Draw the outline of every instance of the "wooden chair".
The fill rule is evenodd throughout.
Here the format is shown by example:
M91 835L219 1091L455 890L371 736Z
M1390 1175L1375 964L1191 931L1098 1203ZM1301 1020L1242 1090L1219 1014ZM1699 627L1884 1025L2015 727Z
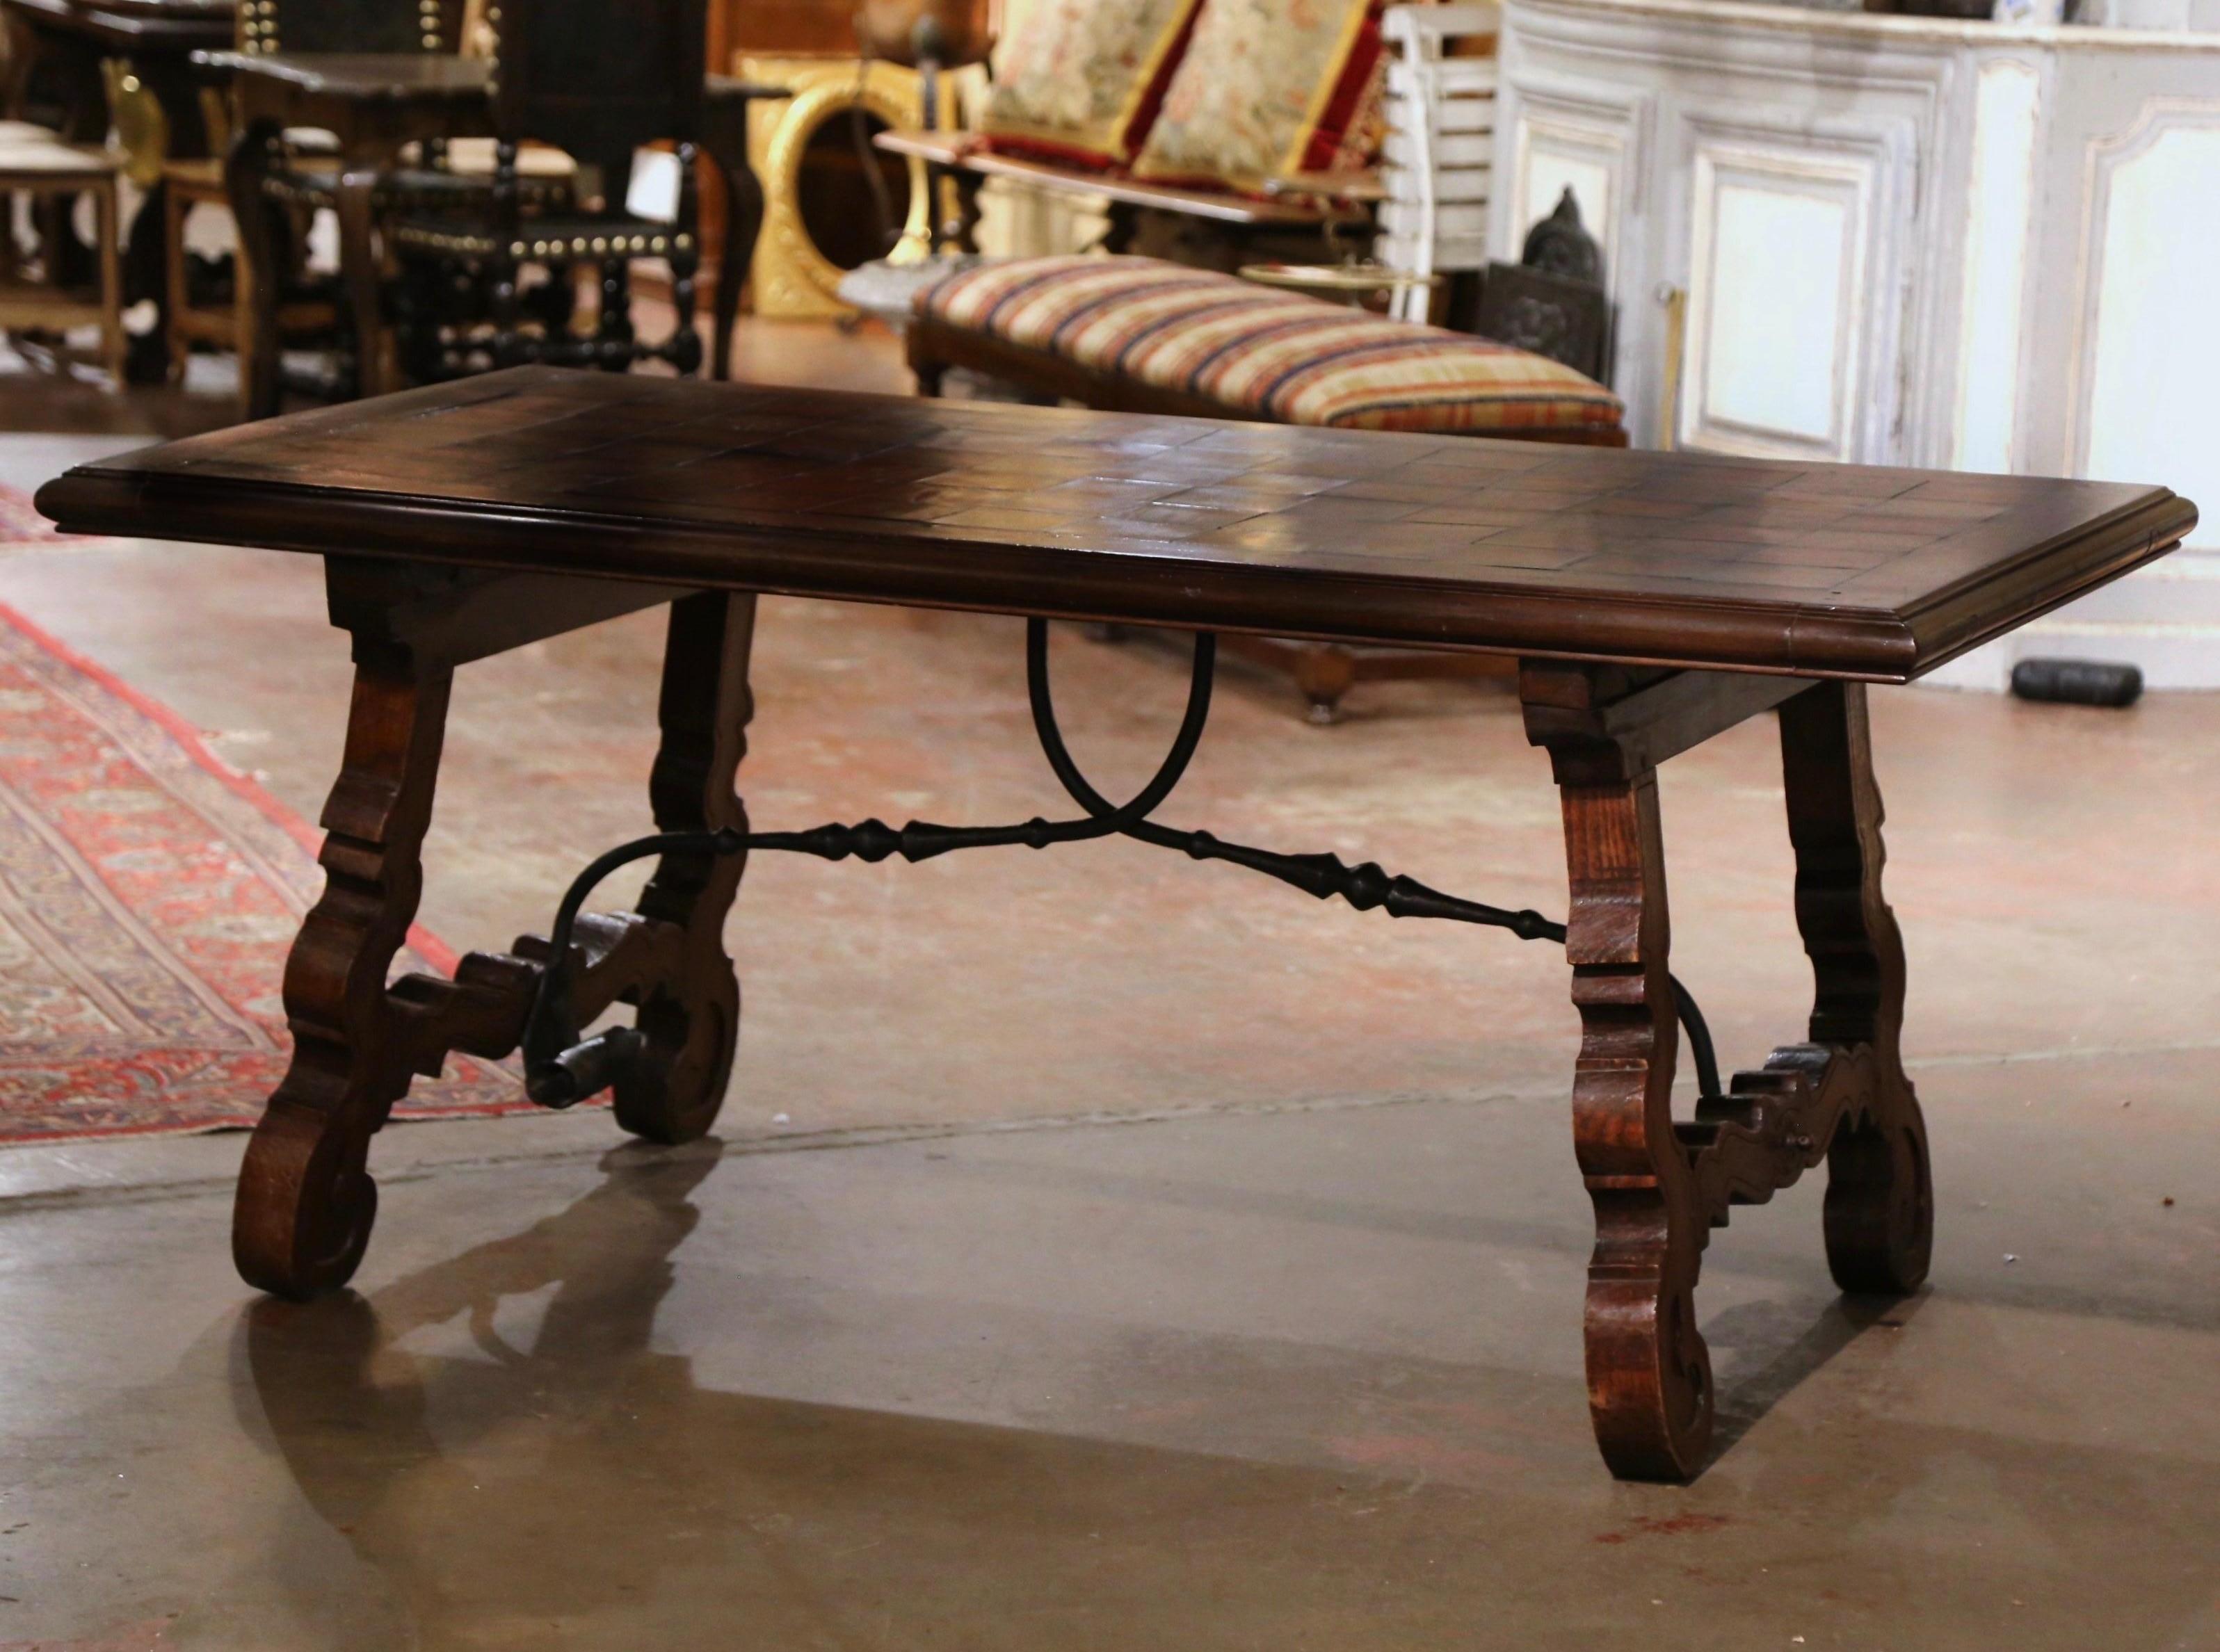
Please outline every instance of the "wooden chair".
M390 244L408 268L410 302L402 320L404 356L455 372L535 361L623 371L639 359L664 359L685 375L698 370L703 352L694 319L700 256L695 172L705 81L706 0L513 0L487 13L495 41L493 185L484 208L469 213L398 218L390 228ZM519 169L520 146L534 140L563 149L598 186L599 209L527 217ZM522 279L529 265L551 268L559 292L569 265L598 265L601 299L596 330L583 337L552 311L528 331ZM645 258L666 261L677 321L670 338L652 346L639 340L631 320L630 265ZM669 221L630 214L627 207L635 153L659 143L674 146L678 162L676 212ZM490 302L483 326L440 308L458 271L484 287Z
M239 16L239 50L252 54L469 54L491 38L482 0L244 0ZM306 227L317 211L335 208L337 162L311 133L287 133L284 156L265 182L275 246L293 249L274 295L241 290L240 304L275 303L280 337L313 332L321 298L304 272ZM371 216L379 225L396 214L458 213L488 209L496 184L492 146L475 140L437 140L395 156L371 193ZM566 208L573 198L575 168L566 155L535 150L520 166L515 186L524 209L534 211ZM332 393L360 393L359 345L352 340L335 383L313 387ZM186 330L213 339L225 328L205 311ZM253 335L244 309L237 311L229 328L239 340ZM195 178L186 190L196 202L208 198ZM182 263L181 246L170 255Z
M1449 276L1446 319L1450 326L1548 357L1608 385L1611 381L1611 309L1601 280L1600 248L1586 230L1569 185L1551 215L1532 226L1518 264L1490 259L1487 223L1496 146L1494 123L1499 68L1493 53L1501 14L1493 3L1393 6L1383 14L1382 33L1390 48L1376 259L1389 269L1415 276ZM1398 290L1393 313L1409 321L1431 320L1430 288L1413 284Z
M1487 215L1495 153L1496 62L1492 55L1455 55L1460 48L1492 41L1500 27L1500 11L1494 4L1394 5L1382 16L1382 34L1393 54L1387 69L1387 117L1375 259L1396 271L1419 276L1483 271L1488 263ZM1429 320L1431 290L1422 284L1400 289L1394 313L1410 321Z
M206 208L229 215L230 205L222 159L232 136L228 103L212 85L201 88L203 118L212 154L205 158L169 159L166 142L152 148L159 161L164 248L164 335L170 378L182 382L192 350L198 346L239 355L244 374L251 370L253 299L244 259L206 259L188 252L186 227L193 213ZM340 324L340 310L332 293L305 289L285 293L279 300L278 322L280 342L305 348L329 343ZM127 128L121 111L136 98L112 91L119 130Z
M118 181L122 162L104 149L70 144L40 128L12 123L0 137L0 203L27 196L47 228L36 283L17 267L12 235L7 240L8 281L0 285L0 329L62 334L79 327L98 327L102 334L102 358L115 390L124 388L128 340L122 321ZM89 195L96 204L96 286L89 295L64 285L59 229L72 202Z

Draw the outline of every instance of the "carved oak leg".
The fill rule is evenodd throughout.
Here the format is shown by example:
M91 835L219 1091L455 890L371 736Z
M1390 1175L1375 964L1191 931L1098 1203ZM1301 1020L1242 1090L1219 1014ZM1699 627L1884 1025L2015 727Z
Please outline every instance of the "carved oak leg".
M237 227L238 246L235 279L240 308L240 364L243 417L252 420L271 417L281 410L282 386L278 314L284 271L271 203L265 190L280 129L273 122L259 120L247 123L234 140L225 163L226 190Z
M697 326L696 306L700 253L697 243L690 240L683 245L674 245L667 261L671 280L671 298L677 327L668 347L670 362L680 374L690 376L698 371L703 352ZM697 153L693 144L681 144L678 148L682 179L678 217L680 224L691 225L697 223Z
M376 1214L376 1187L365 1169L369 1139L409 1085L413 1041L399 1025L385 988L389 963L406 938L421 893L421 846L430 820L452 671L447 665L418 663L401 649L359 648L343 767L322 814L328 835L320 857L328 881L288 957L283 994L295 1045L291 1063L250 1140L234 1202L234 1253L240 1272L251 1285L286 1296L304 1297L345 1284L360 1261Z
M1561 785L1571 890L1567 950L1583 1033L1574 1085L1575 1145L1598 1224L1586 1300L1586 1363L1592 1418L1607 1465L1622 1479L1686 1479L1700 1466L1712 1434L1713 1394L1707 1350L1696 1326L1693 1296L1707 1226L1669 1111L1678 1031L1668 970L1668 926L1656 776L1646 770L1627 779Z
M338 226L340 271L354 335L356 396L367 397L391 389L386 367L386 340L383 307L383 283L375 227L374 196L379 177L376 169L350 165L341 171L334 186L334 215Z
M720 144L714 137L708 142L726 184L726 210L722 250L714 300L713 377L721 382L730 379L733 335L764 213L763 187L745 157L745 122L739 131Z
M683 926L683 961L675 986L656 987L639 1005L637 1025L648 1039L649 1059L615 1088L615 1114L624 1128L658 1142L679 1143L704 1135L721 1107L733 1057L740 1007L735 967L723 948L723 926L744 870L745 856L665 856L637 904L641 915ZM756 601L752 595L703 592L672 604L659 709L663 740L652 775L651 793L656 826L665 831L747 830L746 813L733 788L753 708L747 676Z
M1924 1282L1931 1244L1933 1204L1924 1119L1899 1053L1906 974L1900 933L1881 890L1883 810L1873 768L1864 686L1834 683L1814 686L1780 707L1787 813L1797 863L1795 913L1817 983L1809 1036L1815 1045L1871 1045L1873 1077L1862 1107L1844 1116L1830 1144L1824 1229L1830 1270L1845 1292L1905 1295Z

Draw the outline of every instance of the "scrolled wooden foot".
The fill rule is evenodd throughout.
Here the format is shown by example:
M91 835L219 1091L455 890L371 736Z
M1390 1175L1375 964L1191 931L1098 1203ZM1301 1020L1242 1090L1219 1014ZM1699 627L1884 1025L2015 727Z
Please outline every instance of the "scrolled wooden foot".
M1654 775L1643 770L1623 780L1561 784L1572 897L1566 943L1583 1037L1574 1082L1575 1146L1597 1219L1586 1306L1586 1362L1591 1413L1600 1449L1614 1475L1638 1480L1683 1480L1700 1470L1711 1445L1715 1404L1708 1353L1697 1325L1693 1295L1709 1223L1669 1109L1679 1031L1667 962L1668 938L1661 831Z
M645 1059L627 1068L613 1088L615 1116L621 1127L648 1140L674 1146L707 1134L720 1112L730 1079L739 1030L739 994L727 963L721 993L712 986L687 1001L658 993L642 1004L636 1024L649 1040Z
M1823 1208L1825 1244L1830 1273L1844 1293L1898 1296L1914 1294L1926 1280L1931 1250L1934 1203L1924 1130L1915 1107L1907 1120L1844 1122L1829 1150L1829 1183Z
M352 1278L365 1251L378 1208L377 1187L366 1167L368 1135L335 1128L313 1111L274 1102L251 1138L242 1169L235 1211L234 1254L237 1268L247 1283L276 1294L300 1300L340 1288Z
M1612 1474L1621 1479L1675 1481L1693 1478L1708 1457L1714 1424L1715 1397L1707 1346L1697 1327L1694 1300L1696 1262L1686 1239L1672 1232L1673 1219L1656 1193L1618 1195L1595 1192L1599 1226L1597 1259L1592 1263L1585 1312L1586 1366L1592 1419L1600 1449Z
M1830 1269L1845 1291L1904 1295L1920 1287L1929 1266L1933 1209L1924 1124L1899 1054L1905 976L1902 943L1881 890L1881 816L1861 687L1835 683L1790 688L1527 662L1520 677L1530 739L1549 748L1562 800L1571 894L1566 944L1583 1035L1573 1090L1576 1152L1597 1217L1586 1314L1587 1385L1598 1442L1613 1473L1624 1478L1682 1480L1699 1471L1710 1449L1716 1400L1707 1354L1694 1315L1694 1292L1706 1241L1735 1206L1763 1203L1824 1158L1830 1170L1824 1217ZM1669 937L1654 763L1768 706L1780 709L1788 820L1796 860L1796 916L1818 988L1806 1041L1776 1050L1762 1070L1737 1074L1729 1094L1703 1098L1689 1121L1673 1119L1670 1090L1679 1036L1667 958Z

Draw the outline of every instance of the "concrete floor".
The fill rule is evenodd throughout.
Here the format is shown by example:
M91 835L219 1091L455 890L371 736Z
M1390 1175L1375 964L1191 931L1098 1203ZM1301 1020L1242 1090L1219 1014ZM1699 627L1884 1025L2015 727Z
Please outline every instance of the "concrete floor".
M2220 1041L2220 698L2157 697L2120 714L1899 689L1874 700L1894 897L1911 953L1908 1054L1931 1120L1940 1206L1933 1287L1886 1314L1849 1308L1827 1284L1812 1182L1715 1237L1699 1300L1724 1397L1721 1454L1691 1489L1615 1486L1588 1441L1577 1333L1588 1223L1564 1127L1574 1019L1550 948L1319 907L1275 885L1122 844L871 869L758 859L733 923L749 1015L720 1141L673 1155L624 1147L603 1115L396 1128L378 1143L383 1214L357 1295L302 1310L254 1300L229 1272L225 1235L236 1137L0 1153L0 1647L1587 1648L1615 1633L1687 1648L2220 1648L2220 1130L2209 1075ZM1211 734L1168 816L1281 846L1370 856L1457 893L1562 909L1555 800L1506 697L1464 684L1363 689L1343 727L1309 729L1284 683L1231 668ZM1056 801L1026 729L1015 622L782 602L764 606L747 795L759 825L861 818L1019 819ZM335 764L347 670L310 564L261 552L80 543L0 553L0 596L212 732L217 748L312 815ZM644 615L469 669L458 691L424 916L465 947L539 926L571 870L644 822L658 628ZM1703 999L1730 1064L1798 1034L1805 995L1770 730L1753 726L1672 765L1663 785L1678 969ZM1058 638L1060 701L1080 754L1113 790L1151 766L1184 692L1176 652ZM895 383L884 342L751 328L743 346L758 377ZM0 443L7 480L60 450Z

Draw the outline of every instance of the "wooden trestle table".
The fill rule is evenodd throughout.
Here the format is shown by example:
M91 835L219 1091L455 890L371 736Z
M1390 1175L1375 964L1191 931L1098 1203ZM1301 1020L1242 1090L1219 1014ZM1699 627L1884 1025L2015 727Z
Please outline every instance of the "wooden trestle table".
M1880 884L1883 852L1863 685L1905 681L2167 551L2195 523L2194 508L2162 488L1294 428L525 369L225 431L77 468L41 491L39 505L66 531L262 546L324 557L333 623L352 633L357 673L343 768L323 814L327 888L302 926L284 983L296 1054L246 1150L236 1203L235 1257L249 1282L296 1296L340 1286L357 1266L376 1211L367 1144L411 1081L456 1049L496 1059L517 1048L552 952L540 939L465 958L452 980L386 976L416 906L452 674L458 664L650 605L670 605L652 808L662 829L749 831L734 786L751 708L746 668L758 598L785 595L1518 656L1527 733L1549 752L1562 802L1571 900L1564 935L1582 1034L1572 1082L1575 1150L1597 1220L1585 1319L1592 1418L1609 1466L1623 1476L1685 1478L1705 1461L1714 1397L1693 1295L1709 1230L1826 1160L1825 1252L1846 1291L1908 1294L1926 1274L1932 1205L1922 1115L1899 1060L1904 951ZM1679 1043L1655 771L1669 757L1766 711L1780 720L1797 920L1818 982L1806 1034L1676 1121L1670 1093ZM665 1143L705 1132L725 1094L737 1032L738 987L720 937L745 856L692 850L664 854L633 913L583 916L564 957L575 1027L619 1001L636 1005L645 1050L615 1084L618 1122ZM1369 867L1322 891L1396 910Z

